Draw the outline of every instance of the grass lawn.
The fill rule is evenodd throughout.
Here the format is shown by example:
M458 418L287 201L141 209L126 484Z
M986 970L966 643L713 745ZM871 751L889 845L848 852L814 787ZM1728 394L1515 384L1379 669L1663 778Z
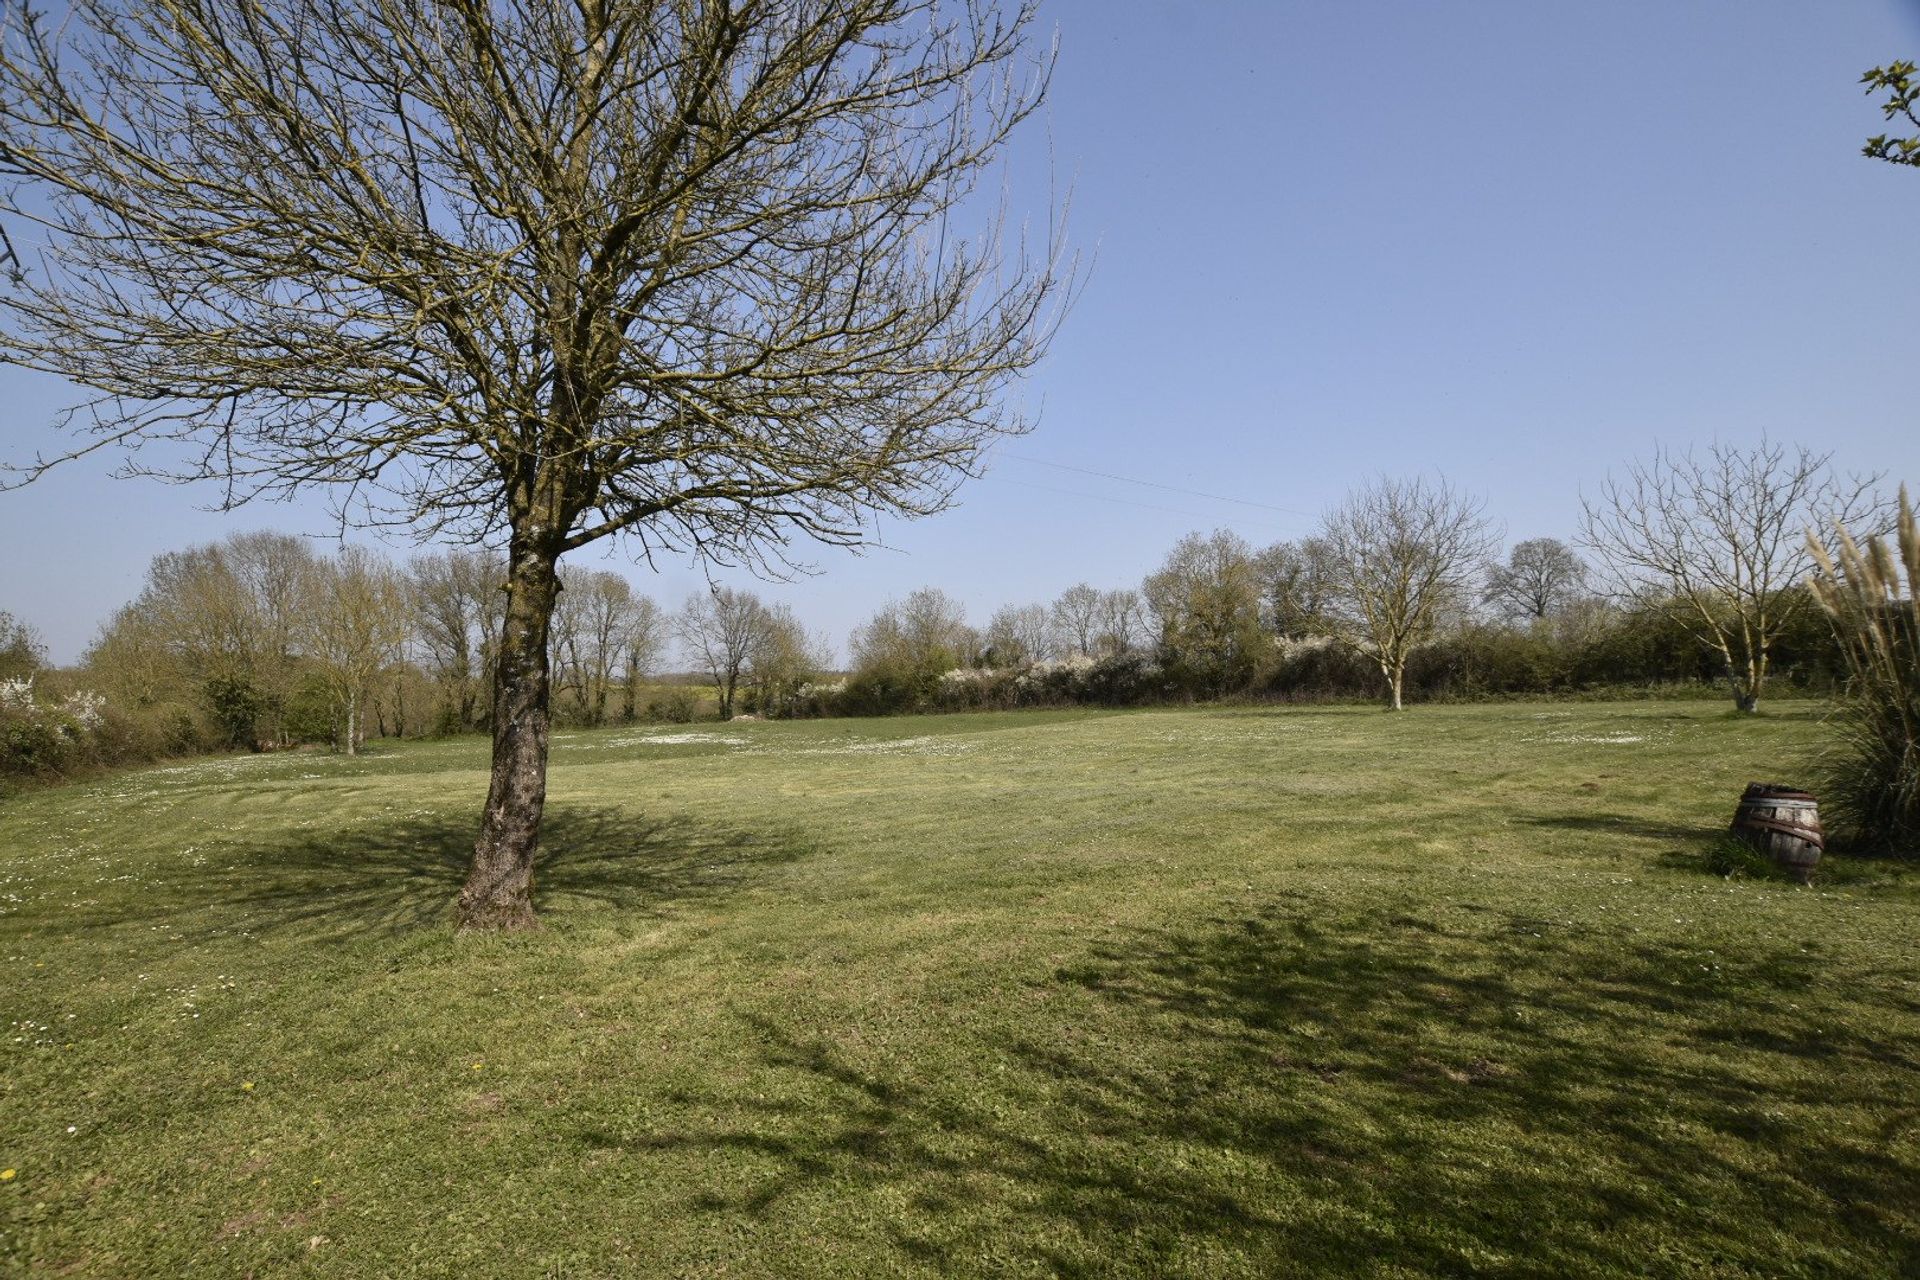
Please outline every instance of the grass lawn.
M556 739L540 935L455 940L446 924L484 787L484 743L380 744L360 761L314 755L211 760L28 795L0 804L0 1168L0 1273L98 1276L1846 1276L1920 1275L1920 876L1891 863L1838 863L1818 889L1711 877L1698 856L1749 780L1793 781L1820 738L1816 707L1784 704L1744 722L1707 703L1646 704L1031 714L561 733Z

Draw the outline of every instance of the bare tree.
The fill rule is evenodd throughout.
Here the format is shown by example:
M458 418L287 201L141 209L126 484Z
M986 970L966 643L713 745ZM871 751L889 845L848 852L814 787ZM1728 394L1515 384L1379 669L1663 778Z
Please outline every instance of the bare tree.
M623 704L622 719L630 724L637 718L639 686L657 659L666 639L667 620L651 598L636 594L626 618L621 638Z
M1098 647L1101 622L1102 594L1091 585L1083 582L1068 588L1051 606L1051 628L1059 647L1071 655L1094 656Z
M1097 629L1095 639L1096 650L1099 656L1116 657L1131 653L1145 642L1147 634L1145 604L1139 592L1125 588L1101 592L1099 599Z
M228 504L317 484L339 485L341 515L504 545L506 606L496 667L491 785L459 914L463 929L532 926L532 869L546 791L549 709L548 635L561 556L611 535L778 572L798 535L845 546L867 540L873 511L917 516L944 508L988 441L1020 426L1000 392L1040 356L1071 277L999 236L947 234L979 176L1042 98L1050 60L1028 60L1032 5L910 0L579 0L367 0L72 0L54 22L10 5L0 62L0 218L45 230L45 251L0 306L0 357L96 391L71 421L84 435L70 453L167 441L135 465L221 481Z
M1755 712L1766 681L1773 644L1812 601L1803 587L1814 565L1806 531L1841 526L1869 534L1882 532L1888 507L1873 494L1879 477L1839 476L1830 469L1830 455L1764 441L1751 448L1716 443L1702 456L1657 451L1650 462L1631 464L1622 478L1609 477L1595 497L1583 500L1580 542L1599 556L1612 594L1637 606L1659 612L1685 628L1720 660L1738 710Z
M382 559L361 547L347 546L331 561L315 562L311 578L311 606L304 615L305 648L326 678L342 718L341 745L347 755L356 755L366 733L365 711L375 680L397 660L408 634L405 580Z
M1051 611L1045 605L1033 604L1024 606L1004 606L992 615L981 637L981 642L996 667L1018 666L1048 660L1053 654Z
M635 596L630 583L619 574L606 571L580 571L562 570L563 587L554 614L555 648L560 658L561 686L572 693L579 721L593 726L604 723L614 680L629 640Z
M1513 547L1505 564L1493 562L1486 567L1483 599L1507 619L1532 622L1549 618L1582 596L1588 579L1588 567L1569 547L1554 538L1527 539Z
M489 685L490 661L497 643L506 569L498 557L480 550L450 550L414 557L409 566L409 592L413 610L415 634L425 653L429 670L441 686L457 724L464 729L478 726Z
M769 611L753 593L715 586L708 594L691 596L676 621L676 629L686 653L707 672L718 693L721 719L728 719L734 714L736 693L750 656L769 628Z
M1444 480L1382 478L1354 493L1326 517L1321 534L1330 574L1329 625L1335 637L1377 663L1386 680L1392 710L1402 710L1405 669L1411 653L1434 636L1443 617L1469 597L1476 571L1490 553L1493 544L1480 501L1455 490Z

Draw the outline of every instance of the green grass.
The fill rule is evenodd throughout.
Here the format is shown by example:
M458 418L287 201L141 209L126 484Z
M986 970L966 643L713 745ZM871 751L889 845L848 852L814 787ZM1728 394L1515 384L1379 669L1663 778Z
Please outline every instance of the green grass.
M1822 733L1808 704L1740 721L1707 704L1605 705L1069 713L643 728L557 738L540 935L456 940L445 926L484 785L481 742L383 745L359 761L312 755L215 760L31 794L0 805L0 959L7 1022L0 1082L0 1272L102 1276L1048 1276L1495 1275L1887 1276L1920 1274L1920 880L1896 863L1840 863L1816 889L1706 874L1702 858L1748 780L1793 782Z

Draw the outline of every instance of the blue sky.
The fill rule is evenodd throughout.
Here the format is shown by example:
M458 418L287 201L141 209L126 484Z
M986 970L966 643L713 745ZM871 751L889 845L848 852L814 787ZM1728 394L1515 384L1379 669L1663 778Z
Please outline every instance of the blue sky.
M1622 0L1604 5L1532 0L1390 0L1182 4L1151 0L1051 0L1042 11L1062 46L1050 107L1009 158L1014 204L1044 219L1049 174L1073 186L1070 235L1094 256L1089 283L1044 366L1019 393L1040 415L1035 433L1007 444L954 512L884 528L886 546L859 556L822 551L817 577L763 587L838 644L886 598L934 583L961 597L977 622L999 605L1051 598L1071 583L1135 584L1186 531L1230 526L1258 544L1302 534L1352 486L1378 473L1440 472L1482 496L1511 539L1572 535L1580 489L1655 445L1771 437L1833 449L1838 464L1920 484L1920 417L1909 391L1920 268L1920 174L1858 157L1880 116L1854 83L1867 66L1920 54L1920 0ZM211 513L212 491L109 479L107 462L86 461L0 500L0 605L35 624L59 661L76 659L102 620L135 592L153 553L252 527L331 534L321 501ZM31 451L68 394L50 381L0 369L9 457ZM704 581L690 565L633 566L617 554L584 562L627 571L640 589L673 606ZM1104 472L1242 500L1228 502L1087 475Z

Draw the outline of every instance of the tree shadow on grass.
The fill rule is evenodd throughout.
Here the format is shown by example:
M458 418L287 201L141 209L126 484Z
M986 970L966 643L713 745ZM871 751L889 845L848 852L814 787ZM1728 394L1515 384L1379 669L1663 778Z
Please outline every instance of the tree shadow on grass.
M910 1055L891 1057L793 1016L748 1016L742 1043L785 1088L680 1099L702 1124L588 1141L636 1151L742 1156L759 1172L743 1185L707 1185L686 1208L720 1216L819 1211L820 1197L905 1206L884 1227L900 1262L951 1275L993 1270L980 1259L1045 1264L1052 1274L1920 1275L1920 999L1881 986L1870 1008L1834 1016L1847 999L1800 949L1760 944L1736 957L1594 930L1541 940L1511 920L1462 924L1375 912L1327 922L1284 904L1189 931L1137 933L1034 985L1016 1032L954 1025L942 1048L971 1036L964 1079Z
M478 828L473 813L396 818L334 832L301 832L270 843L227 850L232 866L223 876L189 884L192 914L212 932L300 933L318 942L452 925L452 903L463 883ZM678 817L645 817L609 807L549 806L543 823L535 883L535 906L548 921L597 910L615 910L630 919L662 916L690 902L741 890L775 867L807 855L809 848L781 834L705 824Z

